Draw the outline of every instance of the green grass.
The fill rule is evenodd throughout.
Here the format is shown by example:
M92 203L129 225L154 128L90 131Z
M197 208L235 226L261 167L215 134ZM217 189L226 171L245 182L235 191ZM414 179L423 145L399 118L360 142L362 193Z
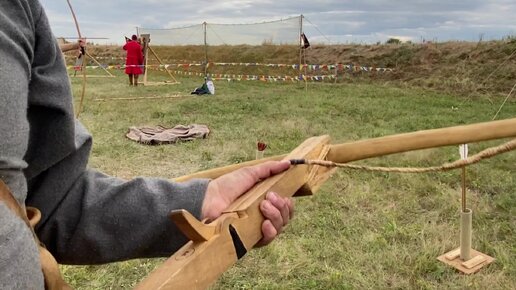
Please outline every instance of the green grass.
M473 210L473 248L497 258L495 262L475 275L465 276L439 262L436 257L458 246L459 238L460 176L458 172L407 175L340 170L327 182L315 196L296 199L296 215L284 233L270 246L253 250L222 276L212 288L224 289L516 289L516 189L515 176L516 153L507 153L468 168L468 189L469 205ZM88 79L84 109L80 118L94 136L94 145L90 165L107 173L125 178L136 176L156 176L172 178L205 169L253 159L257 139L270 144L265 156L288 153L308 137L327 134L337 143L418 130L487 121L491 119L503 99L480 99L463 102L463 98L422 90L360 84L309 84L307 91L302 83L215 82L217 94L213 96L192 96L188 93L203 82L197 79L180 79L181 85L129 88L125 76L119 73L117 78ZM62 266L66 279L79 289L124 289L132 287L160 263L161 259L129 261L100 266ZM146 146L129 141L124 136L129 126L192 124L207 124L212 131L208 139L174 145ZM458 158L458 149L454 146L407 153L360 161L364 164L394 166L425 166L441 164ZM176 94L183 94L183 98L148 100L95 102L94 98L137 97ZM513 97L503 109L499 119L516 117L516 103ZM498 140L470 145L471 153L502 142ZM75 96L79 95L81 79L75 78L73 82Z

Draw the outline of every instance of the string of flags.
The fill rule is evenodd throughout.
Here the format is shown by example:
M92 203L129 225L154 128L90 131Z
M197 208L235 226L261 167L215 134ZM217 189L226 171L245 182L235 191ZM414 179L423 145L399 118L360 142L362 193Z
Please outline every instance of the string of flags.
M117 56L119 57L113 56L95 56L95 59L98 60L126 60L126 57L122 56ZM167 58L163 58L160 60L170 62L189 63L190 61L191 60L186 60ZM65 54L64 57L67 58L72 59L76 59L76 56L73 55L69 55ZM202 62L197 62L200 63Z
M220 63L210 62L208 64L208 68L216 66L243 66L247 67L258 66L277 68L291 68L295 70L320 71L334 71L336 70L341 71L364 72L393 72L393 68L387 68L371 66L363 66L351 64L275 64L253 63ZM149 68L157 68L172 69L177 68L188 69L191 67L200 67L204 65L200 63L180 63L176 64L146 65ZM144 68L145 65L134 65L116 64L118 65L86 66L89 69L96 69L100 68L109 69L124 69L127 67L136 67L138 66ZM81 66L67 66L68 69L80 70Z
M300 81L317 81L332 80L336 78L336 75L317 75L319 76L311 75L305 75L301 74L298 76L280 76L258 75L250 75L228 74L210 74L210 77L214 80L240 81L246 81L244 80L253 81L275 82L282 81L289 81L293 82ZM197 76L204 76L204 73L196 72L174 71L174 73L178 75Z

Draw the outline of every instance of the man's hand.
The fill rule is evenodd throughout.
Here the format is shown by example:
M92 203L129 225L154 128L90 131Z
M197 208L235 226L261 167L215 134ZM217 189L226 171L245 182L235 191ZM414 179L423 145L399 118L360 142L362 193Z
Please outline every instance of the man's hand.
M85 38L81 38L75 43L71 43L61 44L59 45L62 52L66 52L72 50L77 50L82 54L84 49L86 46L86 40Z
M82 38L78 40L78 47L77 47L78 49L86 47L86 43L87 43L85 38Z
M270 161L255 166L243 168L222 176L214 180L209 183L203 204L201 213L202 219L214 220L235 200L241 195L246 192L261 180L284 171L290 167L289 161ZM265 219L262 225L262 233L263 237L257 245L258 246L267 245L281 232L293 215L293 202L291 198L284 198L273 192L269 192L264 200L260 204L260 209Z

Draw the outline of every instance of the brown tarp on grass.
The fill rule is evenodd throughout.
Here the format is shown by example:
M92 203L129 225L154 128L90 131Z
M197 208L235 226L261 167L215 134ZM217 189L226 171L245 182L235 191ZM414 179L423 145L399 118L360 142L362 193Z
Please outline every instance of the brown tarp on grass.
M210 132L209 128L205 125L199 124L193 124L186 126L182 125L178 125L172 128L167 128L159 125L154 127L147 126L139 127L130 127L126 137L139 143L150 145L154 145L175 143L181 141L188 141L196 139L202 139L207 138Z

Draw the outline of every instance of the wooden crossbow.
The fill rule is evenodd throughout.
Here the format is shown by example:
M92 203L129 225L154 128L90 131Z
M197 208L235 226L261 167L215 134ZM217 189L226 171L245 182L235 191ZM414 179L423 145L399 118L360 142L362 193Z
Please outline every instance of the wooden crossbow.
M258 205L269 191L273 191L285 197L314 194L336 169L314 165L297 165L282 173L271 177L259 183L232 203L222 215L209 224L199 221L185 210L171 212L171 218L179 228L190 240L138 285L135 289L204 289L209 286L261 239L261 226L263 219ZM407 151L512 137L516 137L516 118L505 120L414 132L334 145L330 145L330 136L322 136L309 138L289 154L251 161L205 171L177 178L176 181L184 181L194 178L215 178L245 166L254 165L268 160L319 159L342 163Z

